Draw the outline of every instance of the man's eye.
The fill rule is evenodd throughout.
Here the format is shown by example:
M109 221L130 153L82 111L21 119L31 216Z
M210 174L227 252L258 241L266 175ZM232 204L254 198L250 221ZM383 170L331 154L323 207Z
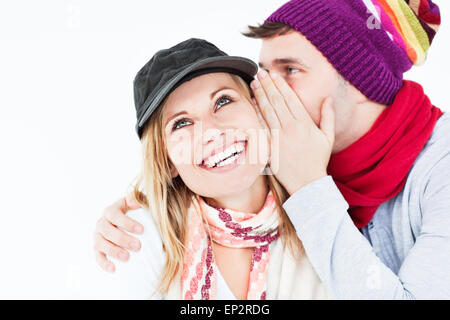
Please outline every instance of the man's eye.
M300 72L300 70L296 68L292 68L288 67L287 70L288 74L294 74L298 72Z
M215 110L216 110L227 104L231 103L232 101L232 99L230 97L226 96L222 96L216 101L215 106Z
M186 125L180 125L183 123L188 122L188 119L183 118L183 119L178 120L174 122L174 124L172 128L172 132L185 126Z

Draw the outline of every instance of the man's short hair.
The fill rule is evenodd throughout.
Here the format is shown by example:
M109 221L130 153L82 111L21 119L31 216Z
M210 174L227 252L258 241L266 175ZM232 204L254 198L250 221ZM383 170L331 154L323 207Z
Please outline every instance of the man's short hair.
M244 36L257 39L263 39L286 34L291 31L294 31L294 29L287 25L282 23L276 22L265 22L257 26L253 26L249 25L248 27L248 31L242 33Z

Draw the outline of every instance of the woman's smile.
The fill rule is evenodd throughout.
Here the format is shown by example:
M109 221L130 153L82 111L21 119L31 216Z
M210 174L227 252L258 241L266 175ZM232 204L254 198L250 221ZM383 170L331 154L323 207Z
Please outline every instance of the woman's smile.
M209 157L205 158L200 165L201 168L210 172L217 173L222 173L227 172L234 169L242 164L245 158L248 143L247 139L243 141L238 141L227 147L226 148L222 147L214 150Z

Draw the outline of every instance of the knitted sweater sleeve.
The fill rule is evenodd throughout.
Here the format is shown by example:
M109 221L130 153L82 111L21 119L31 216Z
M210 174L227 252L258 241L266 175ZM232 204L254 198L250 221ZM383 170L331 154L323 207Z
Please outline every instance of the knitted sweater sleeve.
M413 299L450 298L450 243L450 158L440 160L435 167L424 189L422 225L420 235L404 260L397 275L378 258L369 242L354 225L347 211L348 205L330 176L319 179L302 188L292 195L283 205L295 228L309 258L318 275L337 299Z

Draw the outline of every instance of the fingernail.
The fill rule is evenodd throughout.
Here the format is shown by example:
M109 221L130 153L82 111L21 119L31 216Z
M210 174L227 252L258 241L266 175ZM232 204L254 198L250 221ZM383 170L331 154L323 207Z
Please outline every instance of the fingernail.
M137 250L139 249L139 245L136 241L132 241L131 243L130 241L130 248L133 250Z
M125 261L127 260L128 256L127 254L123 252L119 252L118 256L120 260Z
M252 98L252 101L254 105L257 105L257 102L255 98Z
M135 225L133 229L135 233L139 233L139 234L143 232L142 227L139 225Z
M258 74L261 79L262 79L266 78L268 74L267 71L263 70L260 70Z
M275 72L273 73L271 73L271 75L272 79L276 79L279 78L279 74Z
M252 81L251 85L252 89L258 89L260 86L259 81L255 80L253 81Z

